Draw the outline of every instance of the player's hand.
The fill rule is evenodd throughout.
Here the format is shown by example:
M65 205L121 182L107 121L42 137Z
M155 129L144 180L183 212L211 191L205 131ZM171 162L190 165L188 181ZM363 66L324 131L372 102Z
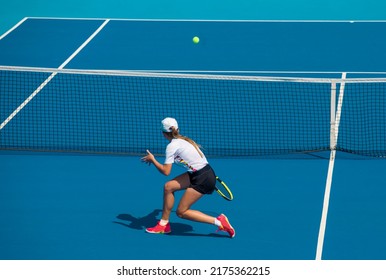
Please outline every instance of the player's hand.
M155 161L155 158L153 154L148 150L146 151L147 153L147 155L141 158L141 161L147 163L149 165Z

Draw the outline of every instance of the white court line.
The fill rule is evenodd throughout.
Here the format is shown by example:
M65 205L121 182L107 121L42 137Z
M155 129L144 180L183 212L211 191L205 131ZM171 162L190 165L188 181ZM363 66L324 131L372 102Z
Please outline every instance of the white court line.
M72 17L27 17L30 19L40 19L44 20L48 19L59 20L105 20L107 19L115 21L126 21L149 22L226 22L235 22L239 22L263 23L267 22L268 23L321 23L357 23L382 23L386 22L386 20L357 20L353 19L333 20L296 20L298 19L290 20L282 20L278 19L266 20L252 20L222 19L186 19L156 18L103 18L105 17L86 18L78 17L80 18Z
M6 32L1 36L0 35L0 40L1 40L17 28L29 18L24 18L20 21L14 26Z
M0 126L0 130L1 130L20 112L38 93L55 77L58 72L53 72L32 94L22 103L16 108ZM105 20L101 26L79 47L71 56L67 58L67 60L60 65L58 69L63 69L81 50L100 32L105 26L109 21L110 20Z
M339 97L335 116L335 120L333 124L334 128L334 135L332 135L333 146L331 151L326 182L322 213L317 244L316 260L322 260L323 248L327 219L329 204L331 189L334 166L336 154L336 145L338 138L339 127L342 108L343 102L345 82L344 81L346 78L346 73L342 73L342 81L340 85Z

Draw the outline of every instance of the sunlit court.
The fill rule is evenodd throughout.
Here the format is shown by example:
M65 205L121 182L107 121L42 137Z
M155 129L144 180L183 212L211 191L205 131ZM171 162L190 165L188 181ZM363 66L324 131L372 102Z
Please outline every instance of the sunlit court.
M230 21L25 18L0 38L0 246L0 260L349 260L384 260L386 256L386 187L386 120L385 37L386 21ZM237 233L234 239L210 225L179 218L174 207L170 221L172 230L171 234L148 234L145 229L155 224L161 217L163 187L166 181L184 172L175 165L167 178L140 160L149 149L162 163L167 143L160 130L161 120L170 116L178 120L181 132L199 143L216 173L232 191L233 200L228 201L215 192L200 199L193 207L215 217L225 212ZM182 195L176 192L176 206ZM154 248L170 248L161 252Z

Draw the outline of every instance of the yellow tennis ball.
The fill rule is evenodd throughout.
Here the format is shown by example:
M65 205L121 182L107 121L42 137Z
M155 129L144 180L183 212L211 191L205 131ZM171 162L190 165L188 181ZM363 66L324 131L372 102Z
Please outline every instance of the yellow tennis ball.
M193 42L194 44L198 44L200 40L199 37L195 36L194 38L193 36Z

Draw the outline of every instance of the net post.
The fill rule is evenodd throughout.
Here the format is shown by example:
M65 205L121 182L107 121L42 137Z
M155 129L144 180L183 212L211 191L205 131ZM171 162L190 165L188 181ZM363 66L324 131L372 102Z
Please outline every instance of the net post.
M337 146L336 139L336 81L332 81L331 84L331 93L330 112L330 150L332 151L336 149L336 144Z

